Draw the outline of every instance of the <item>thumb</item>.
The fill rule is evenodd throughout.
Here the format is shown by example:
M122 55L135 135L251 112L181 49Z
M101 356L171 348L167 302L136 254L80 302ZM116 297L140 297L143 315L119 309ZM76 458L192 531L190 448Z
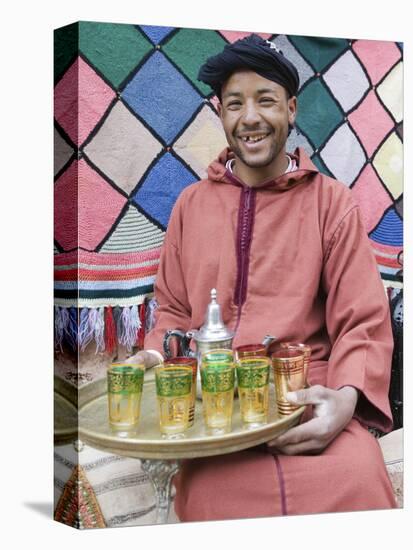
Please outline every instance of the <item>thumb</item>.
M321 386L316 385L306 389L303 389L292 392L287 392L285 396L288 401L294 404L300 405L315 404L319 403L325 399L325 389Z
M154 362L153 355L144 350L142 350L131 356L125 360L125 363L143 363L146 368L149 368Z

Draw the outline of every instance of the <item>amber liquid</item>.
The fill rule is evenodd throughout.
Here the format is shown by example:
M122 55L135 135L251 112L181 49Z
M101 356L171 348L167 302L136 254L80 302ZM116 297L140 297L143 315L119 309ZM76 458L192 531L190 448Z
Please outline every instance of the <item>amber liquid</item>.
M255 388L238 388L239 394L241 417L244 423L258 424L266 422L268 413L269 393L268 383L266 386Z
M189 426L189 416L191 401L191 393L185 396L175 397L162 397L158 396L158 402L160 425L160 430L162 434L169 435L182 434Z
M127 393L112 393L108 392L109 408L109 418L111 425L119 427L129 427L139 423L140 410L141 392Z
M203 391L202 394L204 420L207 428L220 431L226 431L231 429L231 425L233 405L234 391L235 390L231 389L223 392L209 392Z

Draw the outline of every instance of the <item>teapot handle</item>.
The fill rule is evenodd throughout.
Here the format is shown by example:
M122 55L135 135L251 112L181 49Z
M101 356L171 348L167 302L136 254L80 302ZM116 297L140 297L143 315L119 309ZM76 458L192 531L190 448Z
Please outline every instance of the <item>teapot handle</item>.
M268 349L270 348L271 344L272 344L278 340L277 337L267 334L264 338L262 342L262 346L263 345Z
M187 333L187 334L177 329L173 330L168 330L165 334L163 342L163 348L167 359L168 358L172 358L172 353L170 347L170 339L174 337L178 338L180 342L183 356L192 356L193 354L189 347L190 341L193 333Z

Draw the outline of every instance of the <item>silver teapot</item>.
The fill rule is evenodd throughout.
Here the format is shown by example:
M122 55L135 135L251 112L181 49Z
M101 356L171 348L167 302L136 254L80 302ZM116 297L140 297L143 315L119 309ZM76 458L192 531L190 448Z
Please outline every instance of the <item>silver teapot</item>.
M182 355L192 357L197 357L198 361L198 366L202 354L213 349L232 349L232 344L234 333L223 324L220 306L217 302L217 293L216 289L211 289L211 301L208 306L206 312L204 325L198 330L192 330L185 333L176 329L167 331L164 336L163 345L164 351L167 358L173 357L170 347L170 341L173 337L178 339L182 350ZM190 350L190 343L192 339L196 345L196 351Z

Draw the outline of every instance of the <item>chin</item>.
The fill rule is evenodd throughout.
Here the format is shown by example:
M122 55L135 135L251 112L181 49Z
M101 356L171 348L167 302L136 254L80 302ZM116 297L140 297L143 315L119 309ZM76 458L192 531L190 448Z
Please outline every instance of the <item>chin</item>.
M252 168L255 168L266 167L273 163L276 157L272 156L268 156L264 158L256 156L252 156L250 157L241 157L241 160L248 166Z

